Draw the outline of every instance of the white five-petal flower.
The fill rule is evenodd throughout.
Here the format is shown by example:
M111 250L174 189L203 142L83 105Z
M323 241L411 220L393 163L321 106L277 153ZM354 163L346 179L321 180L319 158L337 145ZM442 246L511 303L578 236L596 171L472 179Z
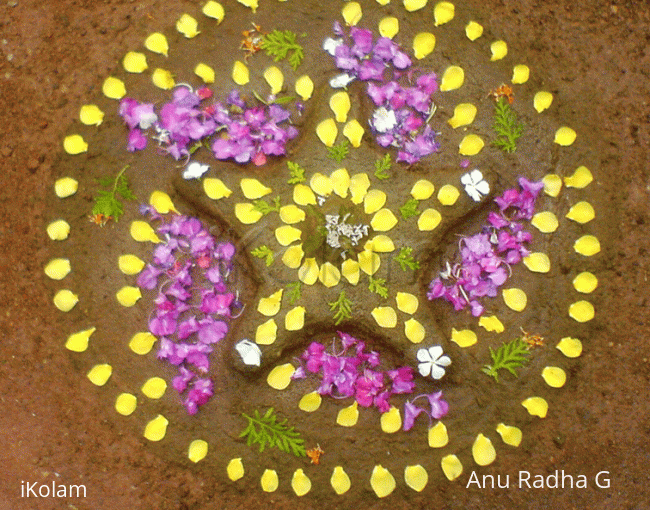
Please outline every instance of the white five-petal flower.
M209 165L203 164L196 162L190 162L187 166L183 172L182 177L187 180L192 179L198 179L209 170Z
M332 88L346 88L348 84L355 80L355 77L346 73L343 73L338 75L331 79L330 79L329 83Z
M235 348L240 355L244 364L250 366L260 366L262 353L258 345L251 341L247 339L243 339L235 345Z
M448 367L451 363L451 359L447 356L443 354L442 346L436 345L426 349L425 347L417 351L417 358L419 362L418 369L419 373L424 377L430 376L434 379L441 379L445 373L445 367Z
M464 186L466 192L474 201L478 202L486 195L490 192L490 187L488 182L483 179L483 175L480 170L475 169L465 174L461 177L461 182Z
M372 126L376 131L381 133L385 133L391 130L396 126L397 122L396 116L394 110L388 110L386 107L382 106L374 111L372 119Z

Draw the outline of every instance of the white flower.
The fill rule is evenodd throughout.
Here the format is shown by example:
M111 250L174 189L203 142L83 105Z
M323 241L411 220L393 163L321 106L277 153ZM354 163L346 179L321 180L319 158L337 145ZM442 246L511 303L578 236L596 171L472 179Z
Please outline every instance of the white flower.
M490 187L488 182L484 180L481 171L477 169L475 169L465 174L461 178L461 182L464 186L466 192L474 201L478 202L486 195L490 192Z
M198 179L209 170L209 165L203 164L196 162L190 162L187 166L183 172L182 177L187 180L192 179Z
M374 111L372 119L372 126L377 132L381 133L385 133L391 130L396 126L397 122L396 116L394 110L389 110L383 106Z
M244 364L250 366L254 365L259 367L261 360L261 351L258 345L247 339L243 339L235 345L235 348L240 355Z
M448 367L451 363L451 359L447 356L443 355L443 350L441 346L436 345L427 349L425 348L418 350L417 354L417 358L420 362L418 366L419 373L424 377L430 376L434 379L441 379L445 373L444 367Z
M142 114L140 117L139 127L144 130L148 129L158 120L158 116L155 113L151 112L150 113Z
M355 80L355 77L350 75L346 73L343 73L338 75L331 79L330 79L329 83L332 88L346 88L349 83Z
M334 56L337 47L343 44L343 43L342 39L326 38L323 43L322 48L331 55Z

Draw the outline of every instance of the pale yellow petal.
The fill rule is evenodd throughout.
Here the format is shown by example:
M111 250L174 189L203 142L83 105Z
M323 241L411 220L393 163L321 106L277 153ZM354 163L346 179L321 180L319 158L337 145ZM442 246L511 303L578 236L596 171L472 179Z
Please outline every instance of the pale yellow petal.
M260 483L263 491L268 493L275 492L279 485L279 480L276 470L266 469L265 470L260 480Z
M195 66L194 71L195 75L197 75L204 83L209 84L214 83L216 75L214 69L206 64L200 63Z
M413 47L414 55L419 61L432 53L435 48L436 40L435 35L431 33L427 32L422 32L415 35L413 42Z
M371 220L370 224L374 231L379 232L386 232L390 230L397 224L398 220L394 214L391 210L387 208L383 208L375 213Z
M497 426L496 430L500 435L504 443L505 443L511 446L518 447L522 440L523 435L521 430L514 426L509 426L501 423Z
M342 274L349 283L353 285L357 285L359 281L360 277L360 266L358 262L352 259L346 259L341 266L341 270Z
M456 187L450 184L446 184L440 188L437 197L439 201L442 205L449 206L454 205L459 197L460 193Z
M472 123L476 117L477 111L476 106L470 103L460 103L455 107L453 116L448 120L448 124L455 129L462 126L466 126Z
M260 325L256 328L255 343L261 345L270 345L274 343L277 337L277 332L278 328L276 323L274 319L270 319Z
M129 348L135 353L139 355L145 355L149 353L153 347L157 339L154 335L149 332L137 332L131 339L129 343Z
M592 205L585 201L581 201L572 206L566 216L569 219L581 224L587 223L595 218L595 211Z
M193 38L201 32L198 29L198 24L197 20L188 14L184 13L179 19L176 23L176 30L187 38Z
M504 326L497 316L491 315L493 316L482 316L479 320L479 325L488 331L491 332L501 333L505 330Z
M373 470L370 481L372 489L379 498L385 497L391 494L394 490L396 486L396 481L391 473L380 465L376 465Z
M87 373L87 377L91 382L97 386L104 386L112 374L112 369L111 365L107 364L100 364L93 366L91 370Z
M174 78L173 74L168 70L160 68L156 68L152 75L152 81L155 86L163 90L170 90L174 88L176 84Z
M146 396L151 399L160 399L164 394L167 388L167 384L165 380L159 377L152 377L147 380L143 385L141 389L142 393Z
M526 308L527 302L527 297L524 291L520 289L516 288L512 288L508 289L505 289L501 292L505 303L509 308L517 312L521 312Z
M574 243L574 250L578 253L584 256L592 256L600 252L601 249L599 240L595 236L587 234L581 237Z
M556 174L548 174L542 179L544 186L544 191L548 196L555 197L559 196L560 192L562 188L562 179Z
M409 12L413 12L421 9L426 6L427 2L427 0L403 0L403 2L405 9ZM385 4L389 3L390 2L386 1Z
M418 219L417 223L419 231L432 231L441 223L442 219L440 212L432 208L428 208L422 212Z
M178 212L168 194L160 191L154 191L150 196L149 200L149 204L160 214L167 214L170 212Z
M125 416L130 416L135 410L137 406L137 399L135 395L128 393L121 393L117 398L115 402L115 409L120 415Z
M319 273L319 280L325 287L330 288L335 286L339 283L341 276L340 270L335 266L329 262L325 262L325 263L321 265Z
M123 60L123 66L126 71L132 73L138 74L144 72L148 67L146 57L143 53L130 51L126 54Z
M477 337L476 333L472 331L467 329L459 331L452 327L451 340L452 341L461 347L464 348L471 346L477 343Z
M382 37L386 37L392 39L399 31L399 23L398 19L392 16L388 16L381 19L378 26L379 32Z
M146 39L144 44L146 49L154 53L160 54L166 56L168 56L169 47L168 42L164 34L156 32L149 35Z
M94 327L75 333L69 336L66 342L65 347L69 350L75 352L83 352L87 349L90 337L97 329Z
M397 292L396 297L397 308L404 313L413 314L416 312L419 306L419 302L418 298L414 295L409 293L403 292Z
M342 15L347 25L352 26L356 25L360 20L362 16L362 12L361 7L359 3L355 1L350 1L345 4L342 10Z
M252 203L236 203L235 206L235 215L240 222L244 224L251 224L255 223L261 219L263 215L260 211L256 209Z
M46 230L49 238L54 241L62 241L68 238L70 231L70 225L64 220L56 220L48 225Z
M123 286L116 294L117 301L123 306L126 307L131 307L135 305L138 300L142 297L142 294L140 288L132 286Z
M465 31L466 37L472 41L474 41L482 36L483 32L483 26L478 23L474 21L470 21L465 27Z
M145 262L138 257L132 254L121 255L118 259L118 266L121 272L127 275L134 275L140 273L145 266Z
M305 220L306 215L304 211L296 206L292 204L285 206L281 207L279 213L280 218L284 223L289 224L295 224Z
M307 285L311 285L315 284L319 277L320 271L318 264L315 258L306 258L300 268L298 272L299 280Z
M579 189L585 188L588 185L593 181L593 176L587 167L581 166L577 168L572 176L566 177L564 179L564 183L567 187L571 187Z
M464 81L464 71L461 67L457 66L450 66L444 71L442 79L440 85L440 90L444 92L449 91L455 90L459 88L463 85Z
M159 243L161 242L154 230L147 222L140 220L136 220L131 223L130 230L130 234L133 239L138 242L146 242Z
M317 125L316 129L316 133L318 137L325 146L331 147L335 144L336 138L338 134L338 129L335 121L333 118L329 118L322 121Z
M295 494L300 497L306 495L311 489L312 484L309 478L305 474L303 470L299 468L294 472L291 483L291 486Z
M79 297L71 291L67 289L62 289L56 293L53 299L53 302L56 308L64 312L68 312L72 310L76 305L79 301Z
M462 474L463 470L462 464L458 458L455 454L449 454L441 459L441 467L444 473L448 480L452 481L458 478Z
M302 235L301 230L289 225L284 225L275 229L275 235L276 239L281 246L288 246L294 242L300 240Z
M366 194L364 198L364 212L367 214L373 214L383 208L386 202L387 198L386 194L382 190L373 189Z
M428 482L428 473L424 467L418 464L419 465L409 466L405 467L405 472L404 476L405 482L409 487L417 492L423 491L426 486Z
M495 61L503 59L507 55L508 49L507 44L504 40L500 40L492 43L490 47L491 52L491 56L490 60Z
M410 193L413 198L417 200L425 200L431 197L435 191L435 187L429 180L419 179L413 186Z
M320 173L315 173L311 178L309 183L312 190L318 195L325 197L329 197L333 190L333 184L330 177L324 175Z
M234 62L231 76L234 82L238 85L242 86L247 84L250 80L250 76L249 71L247 67L243 62L239 61Z
M579 339L568 337L563 337L556 347L560 352L569 358L575 358L580 356L582 352L582 343Z
M81 122L86 125L92 125L99 126L103 122L104 116L104 112L96 105L92 104L88 104L81 107L79 117ZM57 192L57 196L62 198Z
M295 89L296 93L300 96L303 101L306 101L311 98L314 90L314 83L308 75L303 75L296 80L295 85Z
M244 467L241 458L234 458L229 461L227 468L227 472L228 478L232 481L236 481L240 479L244 476L245 470L244 472Z
M258 0L236 0L240 3L245 6L250 8L251 9L253 13L255 13L258 7Z
M526 408L530 415L537 416L541 418L545 418L547 414L548 410L548 404L544 398L538 397L531 397L526 399L522 402L522 406Z
M282 297L284 289L280 289L268 297L260 299L257 309L259 313L268 317L272 317L278 313L281 305Z
M364 250L372 251L378 253L389 253L394 251L395 247L394 243L388 236L383 234L379 234L366 242L364 245Z
M369 250L365 250L361 252L357 255L359 267L364 273L372 277L378 270L380 266L381 262L380 256L376 253Z
M282 71L276 66L271 66L264 70L264 78L267 83L271 89L271 94L275 95L281 92L284 82L284 77Z
M351 201L355 204L361 204L370 186L370 181L366 173L357 173L351 177L350 181L349 190L351 194Z
M559 388L563 386L566 382L566 372L562 368L558 367L550 366L546 366L542 372L542 376L545 382L551 387L555 388Z
M472 455L477 465L484 466L491 464L496 459L496 452L491 440L479 432L474 442L472 448Z
M571 304L569 308L569 316L578 322L583 323L587 322L593 319L595 315L595 311L593 306L590 302L583 300L576 302Z
M294 373L295 369L291 363L285 363L287 364L280 365L273 368L267 378L268 385L277 390L282 390L286 389L289 385L291 381L291 377Z
M473 156L479 153L483 148L485 144L482 138L475 134L469 134L464 137L459 145L459 154L465 156Z
M381 414L380 421L380 425L383 432L388 433L394 433L400 430L402 426L402 421L399 409L393 406L391 406L389 410Z
M188 457L192 462L197 463L202 460L207 456L208 450L208 443L204 440L197 439L191 442L188 448Z
M589 272L582 272L575 277L572 283L575 289L579 292L584 294L588 294L592 292L597 288L598 284L598 279L593 273Z
M123 81L117 78L113 77L107 77L103 83L102 87L102 91L105 96L110 99L114 99L118 100L123 98L126 94L126 89Z
M158 415L157 417L149 421L146 426L144 433L144 437L150 441L155 442L162 440L165 436L166 432L169 422L164 416Z
M397 323L397 315L395 311L392 307L386 306L381 307L377 307L372 310L371 314L379 326L383 328L394 328Z
M300 400L298 406L302 411L311 413L319 409L322 402L322 397L316 390L303 396Z
M511 81L514 84L522 84L527 82L529 78L530 73L530 69L525 65L521 64L517 65L513 68L513 73Z
M341 168L334 171L330 174L330 179L332 183L334 193L343 198L347 197L351 181L350 176L346 168Z
M349 477L341 466L336 466L333 471L330 481L331 486L338 495L342 495L349 490L351 486L351 482Z
M49 261L44 270L45 273L50 279L59 281L65 278L71 271L71 265L69 259L60 258L56 258Z
M282 262L288 267L292 269L298 269L301 265L304 254L304 252L302 248L302 244L297 244L299 245L290 246L285 252L282 257Z
M347 121L347 116L349 112L351 107L350 98L347 92L343 91L334 93L331 97L330 96L329 105L331 109L334 113L336 122L343 123Z
M336 423L341 426L347 427L351 427L357 424L359 415L358 404L356 400L351 405L340 410L337 415Z
M544 91L540 91L535 94L533 102L534 107L537 112L540 113L550 107L553 101L553 96L550 92Z
M263 197L267 195L272 192L272 189L268 187L263 184L258 180L253 178L245 178L240 180L240 185L242 192L247 199L252 200L258 199Z
M447 23L453 19L455 14L455 6L451 2L443 1L437 3L434 8L434 25L437 26Z
M572 145L575 140L577 136L576 132L571 128L565 126L558 129L555 135L554 142L561 146L568 146Z
M317 205L316 197L314 193L311 188L303 184L298 184L294 187L293 194L293 199L296 204L303 206L312 205Z
M447 428L442 421L438 421L435 425L428 429L428 443L431 448L443 448L448 444L449 440Z
M213 0L211 0L206 3L202 9L203 14L208 17L215 19L220 23L225 18L225 12L223 6L219 3Z
M214 200L218 200L222 198L226 198L230 196L232 192L220 179L216 178L205 178L203 181L203 187L204 191L209 198Z
M538 252L534 252L529 255L523 259L524 264L530 271L540 273L548 273L550 270L550 260L548 256L544 253Z
M343 129L343 134L348 140L354 148L358 148L361 144L362 139L365 131L361 124L355 119L350 119L345 125Z
M87 152L88 145L85 141L82 136L77 134L73 134L65 137L63 143L64 150L71 155L77 155L82 153Z
M405 335L410 342L414 344L419 344L424 340L426 332L424 326L420 322L413 318L410 318L404 322Z

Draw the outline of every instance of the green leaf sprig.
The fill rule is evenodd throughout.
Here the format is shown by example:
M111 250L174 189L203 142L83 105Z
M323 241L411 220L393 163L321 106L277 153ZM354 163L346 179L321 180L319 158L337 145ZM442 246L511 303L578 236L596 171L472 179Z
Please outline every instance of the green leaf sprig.
M337 163L341 163L344 158L348 155L350 150L349 148L349 144L348 140L343 140L340 144L332 146L327 148L328 153L328 157L335 160Z
M381 159L375 161L375 170L374 174L378 179L383 180L390 178L390 174L388 172L392 166L392 161L390 153L388 153Z
M513 153L516 149L516 142L522 135L524 126L518 122L516 113L512 109L507 98L501 97L495 102L495 116L493 128L497 134L496 140L494 140L493 145L507 153Z
M130 165L126 165L118 173L114 179L109 177L100 179L99 184L103 187L110 188L106 190L99 189L94 199L95 203L92 210L94 216L102 215L106 220L113 219L116 223L124 213L124 206L121 200L135 200L136 198L129 186L128 180L124 174Z
M263 245L257 248L256 248L251 251L251 255L257 258L265 259L265 263L267 267L271 266L274 260L274 255L271 249L267 245Z
M275 211L275 212L279 212L281 206L280 201L280 197L276 196L273 200L271 204L261 199L253 201L253 207L263 215L263 216Z
M305 169L299 165L290 161L286 162L290 172L290 177L287 184L298 184L302 183L306 181L305 173Z
M518 376L516 369L521 367L529 362L529 346L521 337L501 345L495 352L490 346L490 353L492 360L492 364L485 365L481 370L486 374L499 382L498 375L498 370L505 369L515 376Z
M344 319L351 319L351 308L352 302L346 298L345 291L341 291L336 301L328 303L330 307L330 311L335 312L334 317L335 321L335 325L339 325Z
M369 278L369 289L370 291L379 295L385 299L388 297L388 290L386 284L386 280L381 278L373 278L371 275Z
M414 259L412 255L413 248L409 247L402 247L398 255L393 259L400 264L400 266L403 271L407 271L407 269L416 270L420 268L419 262Z
M403 218L407 219L414 216L417 216L421 213L418 209L419 201L411 197L399 210Z
M259 453L263 452L266 447L275 447L284 452L293 454L298 457L307 455L304 445L304 439L301 438L299 433L287 425L287 419L279 421L271 406L262 417L257 409L254 412L254 416L250 416L242 412L242 416L248 420L248 425L239 435L240 438L246 437L248 446L255 444L259 445Z
M295 71L301 63L304 57L304 51L302 46L296 42L297 34L289 30L275 30L263 36L260 46L265 52L277 62L287 57L289 64Z
M302 285L300 281L290 283L286 285L289 301L288 299L289 305L294 305L301 297L301 285Z

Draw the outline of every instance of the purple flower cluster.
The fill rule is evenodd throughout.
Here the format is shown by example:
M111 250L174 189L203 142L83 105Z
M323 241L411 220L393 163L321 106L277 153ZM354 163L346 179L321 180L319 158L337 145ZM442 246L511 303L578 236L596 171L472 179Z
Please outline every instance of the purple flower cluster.
M491 211L488 216L488 225L484 226L481 232L471 236L462 238L460 242L460 253L461 261L452 266L447 262L447 269L431 281L427 295L429 300L442 298L453 304L455 310L459 311L469 306L473 316L478 317L484 312L484 307L479 301L480 297L496 297L498 288L506 282L510 275L510 266L518 263L530 253L525 244L532 242L532 236L519 221L531 219L534 213L536 199L543 186L542 182L532 182L521 176L518 180L520 189L514 188L506 190L502 196L495 199L499 212Z
M178 375L173 378L172 385L179 394L186 392L184 404L189 414L196 414L198 408L209 400L213 393L213 382L207 375L210 367L209 356L216 344L225 337L229 329L227 322L233 315L233 310L240 306L233 293L228 290L227 284L235 251L234 246L228 242L218 243L197 218L173 214L168 222L151 207L143 206L142 211L156 220L163 220L156 230L163 241L154 248L152 263L147 264L137 279L138 286L148 290L159 289L154 302L155 308L149 321L149 331L159 339L158 359L163 359L179 368ZM199 282L194 282L198 275L203 275Z

